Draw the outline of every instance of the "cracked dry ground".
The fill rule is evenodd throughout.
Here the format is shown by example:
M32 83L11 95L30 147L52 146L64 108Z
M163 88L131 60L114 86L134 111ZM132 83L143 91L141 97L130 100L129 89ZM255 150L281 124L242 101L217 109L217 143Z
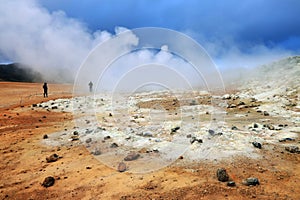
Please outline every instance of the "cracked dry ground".
M145 174L132 174L127 172L121 173L102 164L92 156L88 150L75 142L73 146L55 147L44 146L40 143L44 135L66 129L70 129L74 126L71 114L51 111L39 111L32 109L31 105L45 100L41 96L36 95L23 101L21 108L18 95L11 95L12 90L15 94L32 94L36 87L40 88L39 84L0 83L1 105L8 105L1 107L0 124L0 153L1 157L0 168L0 199L140 199L261 199L300 199L300 154L293 154L285 151L283 147L273 144L264 144L264 149L256 149L262 159L251 159L243 157L237 157L220 161L190 163L184 159L179 159L172 165L154 172ZM288 121L269 117L251 111L249 107L244 109L230 109L228 116L229 124L240 126L248 122L229 117L234 113L250 111L248 120L268 117L275 124L283 123L288 125ZM224 183L217 181L216 172L219 167L224 167L237 185L236 187L229 187ZM52 87L52 94L50 98L70 97L71 93L61 91L71 91L71 86L61 86L57 85ZM261 185L249 187L241 184L242 180L249 177L257 177ZM53 176L56 180L53 186L44 188L41 184L46 176ZM58 161L51 163L46 163L46 158L54 153L62 157ZM296 139L293 143L298 143L300 139ZM11 89L6 90L7 86Z

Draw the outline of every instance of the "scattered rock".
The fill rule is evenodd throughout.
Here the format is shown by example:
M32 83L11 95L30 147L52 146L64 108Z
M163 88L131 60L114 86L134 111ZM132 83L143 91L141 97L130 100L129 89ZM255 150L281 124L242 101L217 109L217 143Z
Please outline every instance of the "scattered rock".
M59 158L60 157L56 154L53 154L48 157L46 157L46 160L48 163L57 161Z
M79 139L78 135L72 135L71 137L71 141L75 141L79 140Z
M37 104L32 104L32 107L37 107Z
M280 139L279 142L293 141L295 141L295 139L291 138L282 138L284 139Z
M227 99L231 99L231 96L228 94L224 94L226 95L223 95L222 99L224 100Z
M100 155L101 153L101 151L97 149L93 151L92 154L95 155Z
M108 135L109 136L105 136L104 139L105 140L111 139L112 138Z
M235 126L233 126L232 125L231 130L237 130L239 129Z
M262 147L261 143L257 142L252 142L252 145L257 148L261 149Z
M227 172L226 173L226 169L222 168L218 168L220 169L217 169L217 177L219 181L224 182L228 181L229 180L229 176Z
M285 147L285 150L291 153L300 153L300 151L299 147L295 146L287 146L289 147Z
M46 187L46 188L54 185L55 181L54 177L50 176L48 177L46 177L43 182L42 185L42 186Z
M92 141L92 138L87 138L89 139L85 139L87 140L84 142L89 143Z
M58 106L53 106L50 108L54 109L58 109Z
M147 137L153 137L153 136L152 132L144 132L142 135L142 136Z
M74 131L73 134L74 135L79 135L78 131Z
M258 178L255 178L251 177L249 178L248 178L244 180L243 181L242 183L247 186L249 186L254 185L252 186L259 185L260 184Z
M121 172L125 172L127 168L125 163L124 162L120 162L118 166L118 171Z
M263 114L265 116L269 116L269 113L266 111L264 111Z
M140 156L140 154L134 152L130 152L124 159L126 161L132 161L138 159Z
M253 128L258 128L260 126L256 123L254 123L253 126Z
M234 104L231 104L226 107L230 108L234 108L238 107Z
M232 187L236 186L236 183L233 181L228 181L227 184L227 186Z
M110 146L110 148L115 148L119 147L117 143L112 143Z
M193 136L190 134L189 134L185 137L190 138Z
M176 131L180 129L180 127L178 126L176 127L175 127L171 129L171 133L175 133Z
M210 135L214 135L215 133L215 131L211 129L208 130L208 131Z
M193 137L190 139L190 143L193 144L194 142L203 143L203 140L195 137Z
M87 166L86 169L93 169L89 166Z
M48 139L48 135L46 133L43 137L43 139Z
M270 130L275 130L275 127L274 126L270 124L267 124L263 126L266 127Z
M112 117L113 116L112 113L109 113L109 117Z

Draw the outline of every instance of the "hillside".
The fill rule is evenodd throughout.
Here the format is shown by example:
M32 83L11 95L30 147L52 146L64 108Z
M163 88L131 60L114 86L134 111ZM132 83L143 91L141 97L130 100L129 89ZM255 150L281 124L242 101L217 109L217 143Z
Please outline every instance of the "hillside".
M0 81L4 81L23 82L42 82L43 80L42 75L39 73L22 64L17 63L13 63L11 64L0 64Z

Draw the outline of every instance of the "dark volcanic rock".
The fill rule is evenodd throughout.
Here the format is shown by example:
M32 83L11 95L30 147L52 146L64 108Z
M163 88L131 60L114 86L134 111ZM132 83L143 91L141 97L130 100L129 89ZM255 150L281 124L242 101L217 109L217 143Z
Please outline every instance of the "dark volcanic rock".
M265 116L269 116L269 113L266 111L264 111L263 114Z
M295 146L287 146L289 147L285 147L285 150L291 153L300 153L300 151L299 147Z
M226 169L222 168L218 168L220 169L217 169L217 177L219 181L224 182L228 181L229 180L229 176L227 172L226 173Z
M48 137L48 135L46 133L43 137L43 139L47 139Z
M88 140L87 138L85 142L88 143L92 142L92 138L88 138Z
M215 133L215 131L211 129L208 130L208 131L210 135L214 135Z
M105 136L104 139L105 140L111 139L112 138L108 135L109 136Z
M227 184L227 186L233 187L237 185L236 184L234 181L228 181Z
M123 172L126 171L127 168L125 163L124 162L120 162L118 166L118 170L119 172Z
M110 148L115 148L119 147L117 143L112 143L110 146Z
M251 177L246 179L242 182L244 185L250 186L253 185L253 186L258 185L260 184L258 178Z
M262 147L261 143L257 142L252 142L252 145L257 148L261 149Z
M193 137L190 139L190 143L193 144L194 142L203 143L203 140L201 139L195 138L197 137Z
M74 135L79 135L78 131L74 131L73 134Z
M295 139L291 138L282 138L284 139L280 139L279 142L293 141L295 141Z
M53 154L48 157L46 157L46 161L49 163L50 162L54 162L58 160L59 158L60 157L56 154Z
M176 131L180 129L180 127L178 126L176 127L171 129L171 132L175 133Z
M132 161L138 159L140 156L140 154L134 152L130 152L124 159L126 161Z
M54 177L50 176L48 177L46 177L43 182L42 185L42 186L46 187L46 188L54 185L55 181Z

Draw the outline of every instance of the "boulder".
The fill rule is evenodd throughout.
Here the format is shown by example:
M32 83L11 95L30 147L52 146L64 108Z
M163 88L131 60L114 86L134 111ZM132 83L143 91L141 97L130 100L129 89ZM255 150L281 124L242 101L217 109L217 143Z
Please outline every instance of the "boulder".
M54 185L55 181L54 177L50 176L48 177L46 177L43 182L42 185L42 186L46 187L46 188Z
M260 185L258 184L260 184L258 178L251 177L246 179L242 182L244 185L250 186Z
M217 169L217 177L219 181L224 182L228 181L229 180L229 176L227 172L226 173L226 169L222 168L218 168L220 169Z

